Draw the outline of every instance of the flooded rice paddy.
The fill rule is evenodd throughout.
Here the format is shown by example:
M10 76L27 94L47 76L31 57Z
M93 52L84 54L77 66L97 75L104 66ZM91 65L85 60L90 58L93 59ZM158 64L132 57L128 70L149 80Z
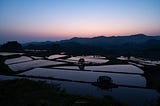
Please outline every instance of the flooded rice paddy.
M94 71L94 70L99 71L106 71L119 72L134 73L143 73L143 70L142 70L135 66L131 65L104 65L100 66L87 66L86 65L85 70L89 70ZM76 66L62 66L58 67L54 67L54 68L67 69L78 69L76 70L80 69Z
M49 77L65 79L80 81L94 82L97 81L98 77L101 76L107 76L111 77L114 83L119 84L123 84L132 85L141 86L145 87L146 83L145 82L145 78L138 75L119 74L107 73L98 72L94 72L86 71L87 72L81 71L73 71L73 70L71 71L59 69L55 69L39 68L34 68L36 69L32 69L32 70L21 73L20 75L39 76L48 77Z
M34 61L23 62L21 63L8 65L11 70L16 71L21 71L28 70L34 68L47 66L52 65L50 66L59 65L66 64L63 62L52 61L46 60L32 60Z
M73 94L92 96L98 97L111 96L117 100L128 104L132 106L137 106L146 105L149 103L153 105L160 96L158 90L151 88L148 83L151 82L150 79L144 76L144 71L137 67L133 65L126 64L126 65L111 65L89 66L85 66L85 70L79 70L79 66L64 66L68 64L65 62L61 62L54 60L54 61L51 59L61 58L61 56L59 55L51 55L49 59L45 59L42 57L30 56L32 57L25 56L21 56L21 53L18 58L14 58L8 59L5 62L9 67L12 71L16 71L21 72L15 76L8 76L0 75L0 80L12 79L19 78L26 78L34 80L44 80L48 82L49 83L55 83L60 84L63 89L68 93ZM88 82L96 82L99 77L100 76L107 76L111 78L113 82L113 83L119 85L118 87L114 88L106 89L95 86ZM60 59L63 60L77 62L79 57L73 58L74 57L66 59ZM96 63L103 63L109 61L109 60L103 58L99 58L99 61ZM66 79L71 81L54 80L52 80L48 78L51 78ZM96 58L92 59L87 57L86 61L92 62L96 61ZM83 83L77 82L75 81L83 81L88 83ZM18 76L23 74L23 77ZM34 78L30 76L38 77ZM10 54L5 54L6 55L12 55ZM45 79L42 78L44 77Z
M10 64L23 62L27 61L31 61L33 59L31 58L26 56L22 56L20 57L11 59L7 59L5 62L5 64L9 65Z

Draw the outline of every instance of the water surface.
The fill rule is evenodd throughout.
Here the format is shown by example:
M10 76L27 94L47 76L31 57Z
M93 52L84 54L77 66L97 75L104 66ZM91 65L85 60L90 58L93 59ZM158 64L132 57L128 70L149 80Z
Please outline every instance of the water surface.
M65 79L80 81L95 82L96 82L99 76L107 76L111 77L114 83L119 84L132 85L145 87L146 85L145 78L139 75L120 74L110 73L97 72L83 71L67 70L56 69L40 68L36 68L22 73L19 74L22 75L36 76L49 77Z
M134 73L141 73L139 74L144 73L143 70L142 70L139 68L133 65L131 65L127 64L129 65L108 65L94 66L85 66L85 69L88 70L104 71L121 72ZM54 68L58 68L73 69L77 69L78 71L79 67L77 66L58 66L60 67L56 67Z
M11 64L21 62L27 61L31 61L32 59L29 57L25 56L21 56L21 57L9 59L5 60L5 64Z
M123 87L113 88L109 90L101 89L97 87L87 83L78 83L74 82L60 81L51 80L41 79L29 78L27 79L36 80L36 81L39 80L47 81L49 83L60 84L61 88L64 88L66 93L72 94L83 95L98 97L100 98L106 96L111 96L115 99L122 102L129 104L131 106L143 106L148 105L148 103L156 104L156 101L160 95L156 90L148 89L130 88ZM0 75L0 76L0 80L5 80L10 79L21 78L19 77L6 76Z
M34 68L47 66L58 65L67 64L63 62L52 61L48 60L32 60L34 61L23 62L15 64L8 65L11 70L15 71L19 71L28 70Z

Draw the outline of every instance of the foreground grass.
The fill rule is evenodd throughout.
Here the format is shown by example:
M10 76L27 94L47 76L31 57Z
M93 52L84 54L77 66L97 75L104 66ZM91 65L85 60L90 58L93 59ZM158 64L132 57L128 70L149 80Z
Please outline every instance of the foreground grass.
M14 79L16 80L12 80L0 81L0 106L123 106L123 104L119 102L116 101L110 97L107 97L99 99L93 97L89 97L73 95L66 94L60 87L59 85L47 84L45 82L39 81L38 82L25 79Z

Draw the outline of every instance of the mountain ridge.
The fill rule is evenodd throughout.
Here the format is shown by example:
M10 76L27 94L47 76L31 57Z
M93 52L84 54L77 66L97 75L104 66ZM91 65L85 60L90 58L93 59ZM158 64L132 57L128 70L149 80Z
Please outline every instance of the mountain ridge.
M108 37L104 36L100 36L89 38L84 38L74 37L70 39L53 42L52 41L40 42L33 42L25 44L22 44L24 49L28 49L43 50L55 51L57 53L64 52L68 54L75 55L94 55L113 56L118 56L122 55L127 56L139 56L152 57L156 57L154 58L160 57L160 36L149 36L142 34L135 34L137 35L123 36L112 36Z
M75 41L84 39L89 40L99 39L100 40L109 39L110 40L114 39L115 41L115 39L120 40L126 38L127 39L128 37L128 41L130 39L140 38L142 39L146 38L153 39L160 39L160 35L155 36L151 36L143 34L134 34L134 35L120 36L106 36L100 35L102 36L88 37L73 37L69 39L62 40L58 41L46 41L40 42L42 41L36 42L37 41L33 42L24 43L21 45L34 44L38 44L42 43L46 44L47 43L60 42L64 42L68 41L71 42L75 42Z
M97 46L96 45L102 44L117 45L121 45L127 43L142 43L147 41L148 40L152 39L156 39L160 40L160 36L149 36L142 34L135 34L137 35L123 36L112 36L108 37L104 36L100 36L89 38L81 38L75 37L68 40L63 40L59 42L76 42L82 44L93 45Z

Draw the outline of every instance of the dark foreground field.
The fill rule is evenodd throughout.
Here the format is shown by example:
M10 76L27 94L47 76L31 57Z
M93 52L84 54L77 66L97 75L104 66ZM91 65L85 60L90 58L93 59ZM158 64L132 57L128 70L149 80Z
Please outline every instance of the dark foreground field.
M65 93L65 90L61 89L59 85L47 84L45 82L39 81L38 82L24 79L14 79L16 80L12 80L0 81L0 106L123 106L126 104L123 104L114 100L114 99L110 97L98 98L84 96L70 95Z

